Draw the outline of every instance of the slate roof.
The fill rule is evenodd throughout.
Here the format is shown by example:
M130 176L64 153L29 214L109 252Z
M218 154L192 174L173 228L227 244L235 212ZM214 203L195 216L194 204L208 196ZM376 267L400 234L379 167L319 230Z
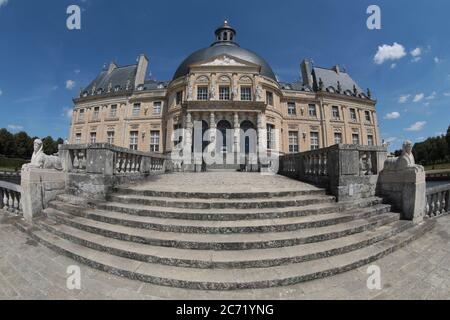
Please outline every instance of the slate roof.
M134 86L134 82L136 74L137 68L137 64L127 66L119 67L113 70L109 75L106 69L100 73L95 80L91 82L91 84L82 91L90 94L95 85L95 88L96 93L100 88L105 92L111 84L112 89L119 87L121 91L126 89L128 81L130 87Z
M312 75L313 75L314 86L316 90L320 90L320 81L322 81L324 91L340 93L337 91L340 83L340 89L342 94L352 95L363 98L367 96L366 95L359 85L354 81L346 71L340 70L336 70L336 67L329 69L324 68L320 67L313 67ZM355 87L356 89L356 95L355 92Z

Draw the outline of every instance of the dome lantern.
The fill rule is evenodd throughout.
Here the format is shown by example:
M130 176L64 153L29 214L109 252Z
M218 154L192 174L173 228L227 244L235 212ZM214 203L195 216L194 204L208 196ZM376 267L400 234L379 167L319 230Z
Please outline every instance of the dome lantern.
M231 27L229 25L227 20L225 20L223 26L219 27L215 32L216 38L215 44L214 42L213 45L218 44L224 44L228 43L231 44L235 44L236 31Z

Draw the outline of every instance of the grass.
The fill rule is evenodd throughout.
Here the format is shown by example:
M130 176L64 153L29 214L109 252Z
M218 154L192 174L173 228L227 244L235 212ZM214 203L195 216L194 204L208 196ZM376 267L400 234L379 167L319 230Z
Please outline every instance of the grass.
M447 164L440 164L425 166L425 170L428 171L446 171L450 170L450 163L445 163Z
M23 164L27 163L30 161L28 160L16 158L9 158L2 156L0 156L0 171L13 171L20 170Z

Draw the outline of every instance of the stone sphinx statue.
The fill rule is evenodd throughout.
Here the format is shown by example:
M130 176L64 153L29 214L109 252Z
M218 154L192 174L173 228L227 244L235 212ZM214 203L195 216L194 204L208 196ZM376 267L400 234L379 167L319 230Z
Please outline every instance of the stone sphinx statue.
M410 169L414 169L418 171L424 171L423 167L415 164L415 160L412 151L413 145L411 141L408 140L403 143L402 149L402 153L400 157L393 157L387 159L384 166L384 170L389 171L400 171Z
M32 156L31 163L23 165L23 168L31 168L50 169L54 169L59 171L62 170L62 165L59 157L55 156L46 155L43 150L43 141L37 138L34 142L34 151Z

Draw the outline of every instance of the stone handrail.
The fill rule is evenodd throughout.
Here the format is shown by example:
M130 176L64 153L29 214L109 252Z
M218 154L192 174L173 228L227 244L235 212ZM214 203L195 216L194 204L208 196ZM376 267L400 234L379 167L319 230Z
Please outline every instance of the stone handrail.
M429 181L445 181L449 180L450 182L450 170L440 171L436 171L432 170L434 171L426 172L426 180Z
M427 189L426 194L426 208L425 212L426 216L430 217L434 217L450 213L450 183L448 184L442 185L430 188Z
M113 175L121 175L126 174L159 172L164 170L164 165L166 160L166 156L160 154L148 153L138 151L119 147L108 144L91 144L87 145L61 145L59 150L61 159L63 164L64 171L69 172L84 173L101 173Z
M21 196L22 189L20 185L14 184L9 182L0 181L0 209L20 215L22 213Z
M85 197L94 200L105 200L116 185L131 183L144 179L150 175L162 174L171 170L171 163L165 155L138 151L119 147L108 144L90 144L88 145L61 145L59 149L59 154L64 172L67 174L66 187L67 193Z
M4 171L0 171L0 181L4 181L13 183L20 184L20 181L21 177L20 172L14 172Z
M387 150L383 147L371 146L349 145L338 144L330 147L294 154L285 155L280 157L280 173L287 176L327 188L330 193L334 195L340 200L347 200L362 197L374 196L376 187L376 177L383 168L384 162L387 156Z

